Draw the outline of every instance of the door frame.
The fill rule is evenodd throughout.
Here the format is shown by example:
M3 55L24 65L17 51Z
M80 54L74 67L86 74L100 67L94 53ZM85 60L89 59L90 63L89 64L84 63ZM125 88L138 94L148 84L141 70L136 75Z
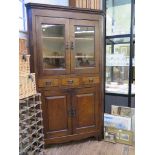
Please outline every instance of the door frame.
M80 72L80 74L87 73L99 73L99 65L100 65L99 61L100 55L99 57L100 49L99 30L99 25L98 21L82 20L74 19L70 19L70 40L73 45L73 49L71 49L71 73L79 74ZM95 37L94 50L95 58L94 56L95 62L95 63L94 67L82 67L76 68L75 59L75 54L74 49L75 43L74 26L83 26L94 27L95 29Z
M40 76L47 75L56 75L69 74L70 72L70 51L68 47L69 37L69 19L62 18L48 17L37 16L36 19L36 51L38 51L37 58L38 61L37 62L38 65L36 66L39 66L38 72ZM65 25L64 45L65 49L65 62L66 68L62 69L57 68L53 69L44 69L43 66L43 54L42 49L41 28L41 24L48 24Z

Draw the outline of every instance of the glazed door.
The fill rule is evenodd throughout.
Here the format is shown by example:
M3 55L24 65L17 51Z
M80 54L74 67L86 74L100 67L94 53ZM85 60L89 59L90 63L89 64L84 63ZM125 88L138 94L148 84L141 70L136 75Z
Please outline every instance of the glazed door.
M98 129L99 123L99 114L100 116L99 109L99 92L98 92L96 87L91 87L93 88L87 88L79 89L75 90L74 94L73 95L72 102L73 114L73 132L74 134L91 132L91 131L95 131Z
M68 32L69 26L69 21L68 19L60 18L40 17L37 17L36 19L36 23L37 43L37 54L39 70L39 75L53 75L66 74L70 72L70 61L69 42L69 30Z
M98 23L97 21L79 20L70 20L70 32L71 50L71 72L74 73L78 74L79 73L99 73L99 46L99 28Z
M69 115L70 107L70 95L64 90L53 90L51 91L43 91L42 94L43 106L42 104L43 112L43 118L44 125L45 139L48 138L52 138L59 137L63 136L70 135L72 131L71 126L71 118Z

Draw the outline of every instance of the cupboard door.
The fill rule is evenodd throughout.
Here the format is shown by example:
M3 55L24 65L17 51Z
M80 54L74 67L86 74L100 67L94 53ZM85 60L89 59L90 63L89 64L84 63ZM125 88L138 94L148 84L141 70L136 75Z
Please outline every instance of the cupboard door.
M69 41L68 43L69 37L69 33L68 29L69 25L69 21L68 19L60 18L40 17L37 17L36 19L36 23L37 43L37 55L39 70L39 75L51 75L66 74L70 72L70 60Z
M73 110L73 115L74 113L73 122L73 130L74 134L83 133L88 132L95 131L98 129L99 123L99 94L98 89L95 87L91 87L93 88L87 88L79 89L75 90L75 92L73 95L73 106L72 104Z
M64 136L72 134L71 133L71 117L69 116L70 106L70 96L62 90L55 90L51 91L44 91L42 92L43 96L43 114L44 122L45 138L51 138Z
M97 21L79 20L70 20L70 31L71 49L71 72L74 73L78 74L79 73L99 73L99 46L99 26Z

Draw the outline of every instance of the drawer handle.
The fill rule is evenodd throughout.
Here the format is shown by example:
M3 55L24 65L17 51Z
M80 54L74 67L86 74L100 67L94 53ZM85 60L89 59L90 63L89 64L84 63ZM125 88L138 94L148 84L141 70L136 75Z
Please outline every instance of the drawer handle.
M49 82L45 82L46 86L48 86L52 84L51 81L47 81Z
M94 79L89 79L89 82L92 83L94 82Z
M68 80L68 84L73 84L73 80Z

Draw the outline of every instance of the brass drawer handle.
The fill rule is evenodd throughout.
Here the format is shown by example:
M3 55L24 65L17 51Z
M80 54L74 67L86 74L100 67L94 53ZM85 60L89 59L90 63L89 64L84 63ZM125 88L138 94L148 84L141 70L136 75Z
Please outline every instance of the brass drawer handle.
M89 82L92 83L94 82L94 79L89 79Z
M45 82L46 86L49 86L53 83L51 81L47 81Z
M73 84L73 80L68 80L68 84Z

